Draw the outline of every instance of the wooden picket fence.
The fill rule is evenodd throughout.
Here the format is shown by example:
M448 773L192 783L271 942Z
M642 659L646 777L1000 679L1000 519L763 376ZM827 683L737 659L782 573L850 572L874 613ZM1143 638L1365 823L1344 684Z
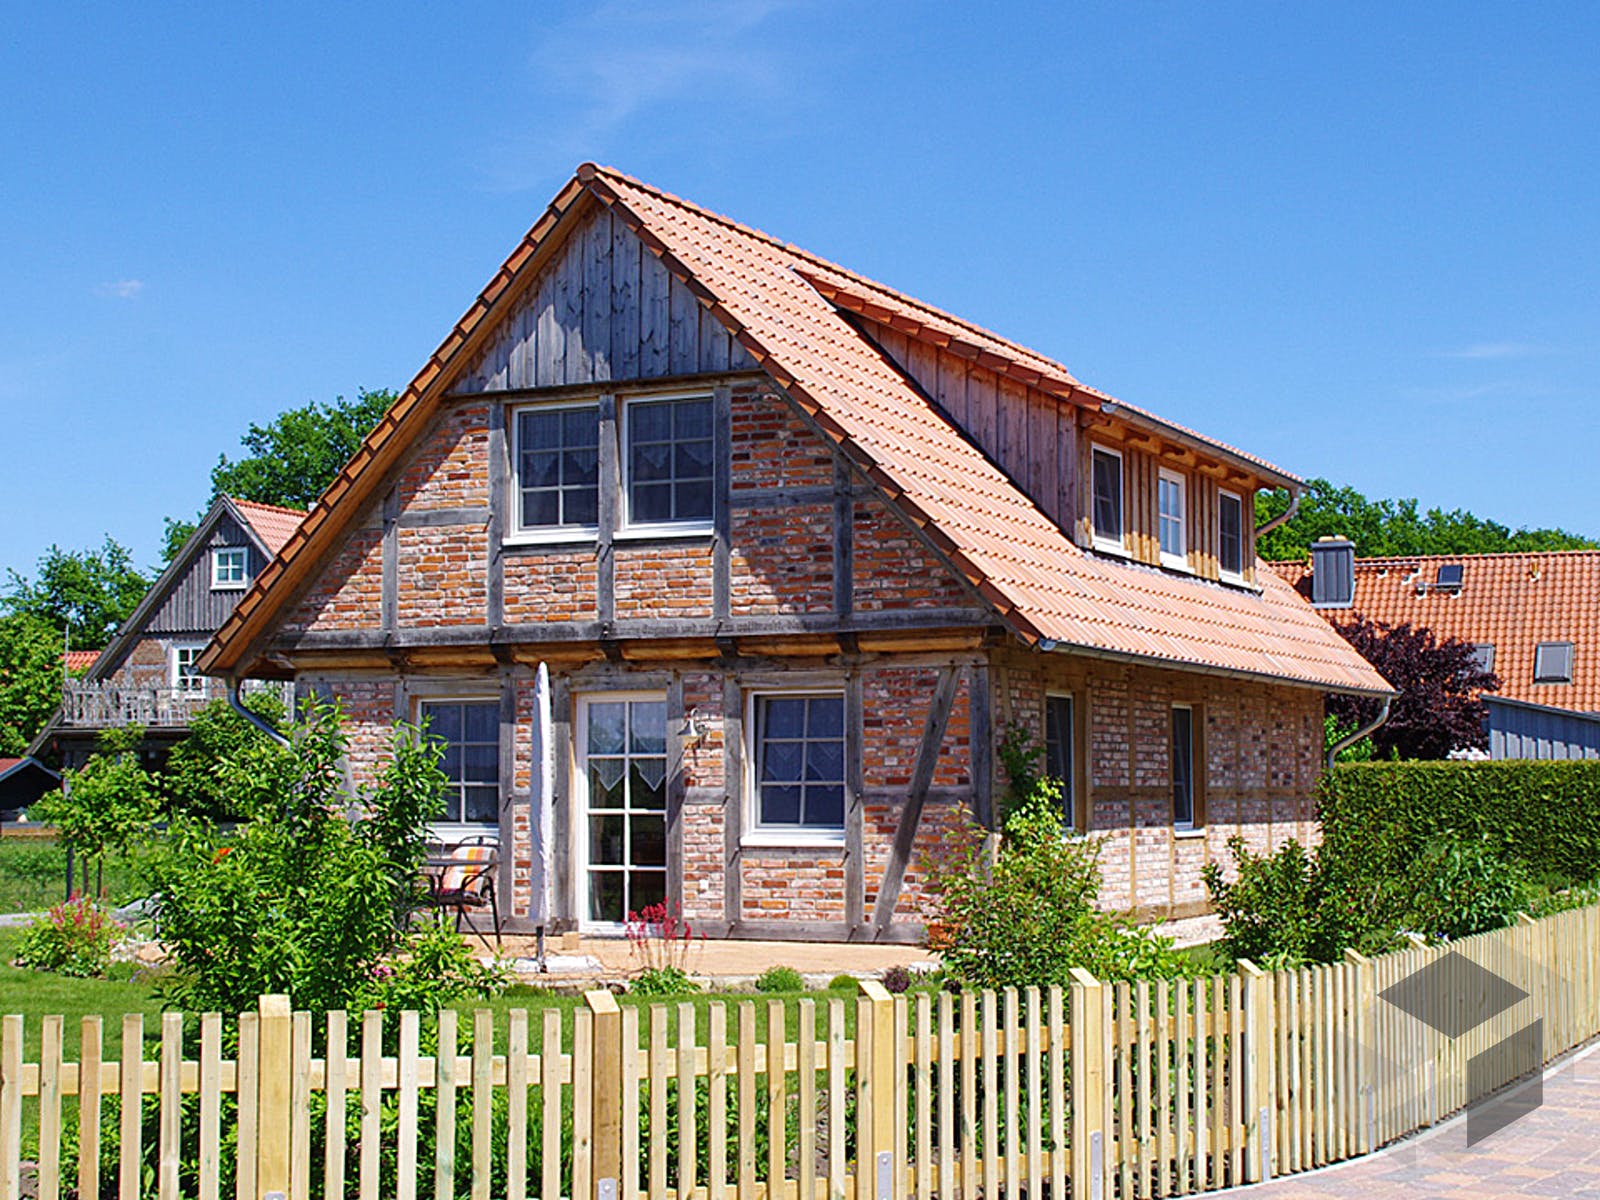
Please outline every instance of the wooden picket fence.
M1495 1063L1507 1038L1542 1017L1545 1061L1600 1033L1600 909L1588 907L1441 946L1272 974L1243 963L1236 974L1173 982L1101 983L1079 970L1068 989L892 996L872 982L851 999L754 1002L621 1006L609 992L591 992L574 1012L441 1013L436 1027L411 1013L328 1014L324 1024L273 996L239 1018L162 1016L159 1054L146 1059L142 1017L123 1017L120 1055L106 1061L101 1017L84 1017L72 1062L61 1017L41 1020L36 1061L24 1061L24 1019L9 1015L0 1026L0 1200L133 1198L420 1200L896 1200L1184 1196L1360 1156L1464 1107L1472 1061ZM1528 994L1499 1014L1479 986L1455 998L1467 1032L1452 1040L1379 998L1384 990L1454 953L1488 969ZM1508 1081L1531 1066L1507 1051L1498 1069Z

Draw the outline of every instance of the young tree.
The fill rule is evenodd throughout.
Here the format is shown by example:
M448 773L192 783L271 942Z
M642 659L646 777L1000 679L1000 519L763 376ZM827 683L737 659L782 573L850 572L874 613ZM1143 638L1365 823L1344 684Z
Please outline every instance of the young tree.
M1406 624L1395 626L1363 619L1338 627L1342 636L1398 690L1387 722L1370 736L1377 758L1443 759L1454 749L1487 748L1486 709L1479 693L1499 690L1499 677L1478 668L1472 644L1453 639L1440 642L1430 630ZM1378 701L1344 696L1329 696L1327 712L1343 728L1355 728L1371 720L1378 710Z
M0 615L0 756L21 756L61 700L63 642L60 633L39 617L29 614Z
M308 508L334 478L396 398L391 390L368 391L361 388L353 401L338 395L331 403L315 402L284 412L265 426L252 424L240 442L247 453L235 461L223 454L211 475L213 494L300 509ZM195 521L167 518L165 534L165 557L169 562L196 526Z
M130 551L107 535L99 550L67 551L53 544L39 560L35 581L12 570L9 574L10 589L2 603L9 612L37 618L59 633L69 629L74 648L103 648L145 595L151 581L134 567Z
M62 789L43 798L34 808L38 817L56 828L59 841L97 870L96 891L103 897L103 869L107 854L128 852L148 831L159 813L160 801L156 780L139 762L139 748L145 735L142 726L132 725L104 732L99 747L81 769L65 771Z

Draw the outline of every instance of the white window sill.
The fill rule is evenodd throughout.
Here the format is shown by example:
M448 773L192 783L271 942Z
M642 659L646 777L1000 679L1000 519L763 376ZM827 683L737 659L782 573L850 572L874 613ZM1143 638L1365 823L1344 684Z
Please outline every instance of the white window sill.
M843 849L845 845L845 835L843 831L816 831L768 829L748 832L741 837L740 848L763 849Z
M1250 586L1242 574L1237 574L1223 571L1219 573L1219 581L1225 584L1237 587L1248 587Z
M211 587L211 591L243 591L248 586L247 582L240 582L238 583L213 583Z
M1203 838L1206 833L1205 827L1182 826L1175 825L1173 829L1174 837L1179 840L1190 840Z
M1092 542L1092 547L1095 551L1123 558L1130 558L1133 556L1122 541L1110 541L1095 537Z
M712 536L715 532L713 523L708 522L678 523L629 526L618 530L615 536L615 540L655 540L667 538L704 538Z
M580 527L569 529L553 528L549 530L519 530L507 535L503 544L507 546L526 546L535 547L547 545L569 545L595 542L598 537L598 529L593 527Z
M1162 552L1160 559L1162 567L1166 569L1186 574L1194 573L1186 557Z

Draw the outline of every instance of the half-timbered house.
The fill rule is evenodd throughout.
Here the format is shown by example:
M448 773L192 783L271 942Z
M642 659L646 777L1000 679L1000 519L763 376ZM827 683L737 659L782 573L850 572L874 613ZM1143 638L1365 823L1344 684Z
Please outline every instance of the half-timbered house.
M1141 914L1188 915L1205 904L1200 871L1236 832L1260 846L1311 833L1325 691L1387 694L1387 684L1253 553L1256 490L1300 483L1281 469L1084 386L1057 363L840 267L608 169L582 165L227 620L201 663L213 675L291 678L341 698L356 729L353 769L370 770L394 719L423 720L448 742L446 834L493 833L506 850L502 891L525 920L546 910L553 926L614 930L630 911L664 898L711 935L897 940L918 938L943 835L996 823L998 739L1015 723L1030 731L1067 787L1069 823L1102 840L1106 902ZM548 785L536 676L550 673Z

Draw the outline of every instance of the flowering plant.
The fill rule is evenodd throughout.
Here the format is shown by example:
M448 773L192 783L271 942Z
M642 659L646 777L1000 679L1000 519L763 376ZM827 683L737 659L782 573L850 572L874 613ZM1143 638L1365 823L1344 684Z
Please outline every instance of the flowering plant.
M17 959L18 965L78 977L101 977L110 965L113 948L126 934L126 928L87 897L77 896L55 906L36 920L23 936Z
M625 925L625 933L640 974L654 976L663 974L678 978L686 978L688 964L695 947L704 937L703 933L697 934L676 908L661 902L637 911L629 911Z

